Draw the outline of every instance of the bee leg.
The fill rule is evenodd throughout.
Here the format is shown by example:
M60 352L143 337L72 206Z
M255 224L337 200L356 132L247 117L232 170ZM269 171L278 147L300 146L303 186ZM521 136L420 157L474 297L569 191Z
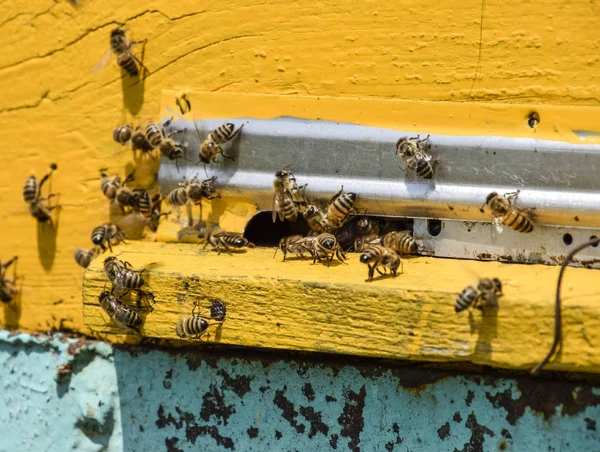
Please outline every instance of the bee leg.
M376 271L381 275L385 275L387 274L387 270L388 269L384 268L384 272L381 272L377 266Z
M111 253L113 252L113 251L110 240L107 241L108 247Z
M374 276L375 264L373 265L368 265L368 277L367 282L371 282L372 281Z

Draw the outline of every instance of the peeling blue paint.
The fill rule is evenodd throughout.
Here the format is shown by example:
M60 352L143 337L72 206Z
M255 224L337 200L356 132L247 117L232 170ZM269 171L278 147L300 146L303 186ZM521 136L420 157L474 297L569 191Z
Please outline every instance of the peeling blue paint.
M0 411L1 450L90 451L192 450L281 451L359 450L368 451L458 450L463 451L494 450L595 451L599 450L600 385L528 378L493 378L410 366L388 367L377 365L328 363L235 356L229 351L164 351L111 345L62 335L28 335L0 332L0 396L4 409Z

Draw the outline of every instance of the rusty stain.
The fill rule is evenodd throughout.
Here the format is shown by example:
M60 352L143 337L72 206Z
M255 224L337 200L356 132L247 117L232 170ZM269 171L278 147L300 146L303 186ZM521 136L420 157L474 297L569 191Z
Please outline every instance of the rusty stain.
M489 253L481 253L477 254L478 259L483 260L490 260L492 257L493 256Z
M494 432L485 426L479 424L476 418L475 413L470 413L467 419L466 427L471 430L471 436L469 442L465 443L462 452L467 452L484 450L483 446L484 440L484 435L495 436Z
M87 347L92 344L93 344L93 341L83 338L82 338L77 341L73 343L69 344L68 348L67 349L67 354L72 355L70 356L75 356L83 349Z
M65 378L71 375L73 371L73 364L69 362L63 364L56 369L56 373L59 382L62 382L64 378Z

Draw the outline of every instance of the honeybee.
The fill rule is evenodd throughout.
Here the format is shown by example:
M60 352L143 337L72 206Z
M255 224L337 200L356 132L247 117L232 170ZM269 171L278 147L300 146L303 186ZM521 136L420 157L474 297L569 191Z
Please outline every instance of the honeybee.
M303 215L310 229L319 233L324 232L329 230L328 222L327 221L327 217L324 211L318 207L314 205L309 205L303 214Z
M103 193L109 200L114 201L116 197L118 191L121 186L121 178L117 175L111 178L112 177L107 176L105 172L101 172L101 179L100 183L101 189Z
M398 253L403 254L413 254L417 253L419 248L416 242L412 236L411 236L409 231L393 231L383 235L381 241L381 245L388 248L392 249Z
M342 227L347 220L349 216L353 215L357 212L354 208L357 196L355 193L343 193L343 185L340 190L333 196L329 202L326 216L329 227L334 230Z
M92 231L91 238L93 243L98 246L104 251L106 250L106 244L112 253L112 245L116 245L120 242L126 243L123 239L127 237L122 231L119 226L110 223L106 223L97 227Z
M229 247L238 248L248 247L249 248L253 248L256 246L251 242L250 242L240 234L232 232L227 232L219 229L215 229L210 232L206 238L206 242L204 249L210 244L213 248L217 250L219 255L221 253L221 249L224 248L227 253L231 254ZM198 236L202 238L202 235Z
M206 164L217 162L218 155L221 155L226 158L235 161L234 157L224 154L223 145L235 139L242 132L243 124L234 132L235 126L233 123L225 123L209 133L208 137L201 143L199 153L199 162ZM195 121L194 122L198 135L201 136L200 132Z
M380 245L382 239L379 235L375 234L365 235L366 236L357 237L354 241L354 251L358 253L363 251L367 248L373 245Z
M14 262L18 260L17 255L4 264L0 260L0 301L4 303L8 303L13 300L14 296L18 293L16 286L16 277L9 279L6 276L7 270Z
M152 214L153 206L153 202L150 197L146 190L140 190L137 200L137 207L140 213L144 218L149 219Z
M157 230L162 216L168 216L171 212L161 213L162 202L162 198L160 194L156 194L152 200L152 207L151 214L147 221L146 225L152 232L156 232Z
M98 247L94 247L88 250L80 248L75 249L74 254L74 259L81 267L86 268L90 265L91 261L99 254L100 250Z
M224 303L219 300L214 300L211 305L210 309L211 315L210 319L199 315L194 312L198 307L196 299L191 317L186 317L179 320L175 329L177 335L181 338L198 338L205 333L209 326L222 324L226 316L226 308ZM214 320L215 322L209 324L209 320Z
M277 216L281 222L285 219L291 222L295 222L298 217L298 210L293 198L291 192L294 179L291 171L287 169L276 170L273 186L274 195L273 201L272 219L275 223Z
M200 206L202 199L211 200L221 198L216 192L215 182L217 178L216 176L206 179L200 183L195 182L197 175L192 178L190 182L186 187L187 196L189 200L195 202L193 203Z
M132 136L133 128L131 125L122 125L116 127L113 132L113 137L114 141L124 146L130 140Z
M487 205L492 213L492 223L500 234L503 230L502 225L503 224L518 232L529 233L533 231L533 223L522 213L523 211L514 207L514 203L520 192L520 189L515 192L507 193L501 197L497 192L493 192L488 195L484 204Z
M133 45L147 42L145 41L130 41L124 30L120 28L117 28L111 31L110 40L110 48L104 55L94 68L94 73L106 66L110 60L111 53L116 56L117 64L132 77L138 77L139 73L138 65L147 71L147 70L140 60L130 51Z
M400 138L396 144L396 155L400 156L404 161L405 167L416 173L420 177L426 179L432 179L434 172L434 166L439 163L439 159L433 159L429 152L431 148L431 144L429 140L429 135L423 139L419 139L419 136L410 138L406 137Z
M125 207L137 208L139 200L139 193L144 191L140 189L132 189L126 186L126 184L134 180L134 172L131 172L126 178L120 186L118 187L115 195L115 199L119 205L122 211L125 212Z
M138 334L140 334L139 329L143 323L143 319L137 312L123 304L118 297L117 297L110 292L105 290L99 296L99 302L101 307L107 314L117 325L134 331Z
M301 186L298 186L296 179L293 175L289 179L291 184L290 191L291 197L298 210L299 213L304 213L308 207L308 203L305 192L308 184L305 184Z
M381 225L379 221L368 217L363 217L358 220L356 224L357 230L359 234L364 236L376 234L377 235L381 233Z
M379 274L384 275L387 268L389 268L393 276L397 277L397 272L401 265L401 260L397 253L392 249L384 247L380 245L373 245L364 250L360 257L360 261L368 265L368 277L367 281L369 282L373 280L375 269ZM384 273L379 270L379 266L384 267Z
M337 241L334 235L330 233L323 233L317 236L306 237L301 239L296 242L296 246L304 246L306 250L312 254L313 258L313 264L324 259L328 262L329 267L334 257L336 257L340 262L344 262L347 258Z
M278 248L277 248L273 257L276 255L278 250L281 250L283 254L283 261L287 260L286 259L287 252L299 255L304 259L304 252L309 252L307 253L312 254L311 250L306 248L306 243L302 241L304 237L301 235L290 235L292 236L283 237L279 242Z
M186 115L185 114L190 112L191 110L191 103L187 97L187 93L184 93L177 97L176 98L176 104L178 107L182 115Z
M123 289L138 290L146 283L141 276L144 270L138 272L131 269L131 264L128 262L124 262L113 256L108 256L104 262L104 272L109 280L118 291L122 291Z
M177 130L168 134L164 131L164 127L166 127L171 123L172 118L165 122L163 127L151 122L146 125L145 133L148 141L153 148L158 148L162 155L175 162L177 170L179 171L178 162L179 159L184 158L186 148L183 144L177 143L171 138L174 135L182 132L186 133L186 129Z
M154 148L150 143L147 138L144 130L142 126L138 125L133 132L131 137L132 149L134 152L138 150L142 152L147 153L151 152Z
M38 185L35 176L30 176L25 183L23 191L23 195L25 202L29 203L30 214L41 223L52 222L50 211L61 206L57 205L51 206L46 203L52 197L56 196L56 194L50 194L45 197L41 197L41 190L44 184L50 177L57 168L57 164L51 164L50 168L50 172L43 177Z
M498 308L498 299L502 294L502 282L497 278L481 278L478 283L477 288L470 286L466 287L458 296L455 302L455 312L460 312L472 306L481 309L485 307Z

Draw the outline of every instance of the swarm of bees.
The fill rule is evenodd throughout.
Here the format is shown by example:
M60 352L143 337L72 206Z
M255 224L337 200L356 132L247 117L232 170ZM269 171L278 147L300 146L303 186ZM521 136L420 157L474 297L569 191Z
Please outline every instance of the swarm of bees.
M57 168L57 164L50 164L50 172L43 177L38 184L37 180L35 176L30 176L25 183L23 190L23 197L25 202L29 204L29 210L31 215L40 223L52 223L51 211L57 208L60 208L60 205L50 205L48 201L53 197L58 195L51 193L44 197L41 196L41 191L44 184L48 181L52 174Z
M198 307L198 299L197 299L192 310L191 316L181 318L176 325L175 330L176 334L181 338L188 339L198 339L205 333L210 326L219 326L224 322L226 315L226 305L220 300L213 300L210 307L210 317L206 317L199 315L195 312Z

